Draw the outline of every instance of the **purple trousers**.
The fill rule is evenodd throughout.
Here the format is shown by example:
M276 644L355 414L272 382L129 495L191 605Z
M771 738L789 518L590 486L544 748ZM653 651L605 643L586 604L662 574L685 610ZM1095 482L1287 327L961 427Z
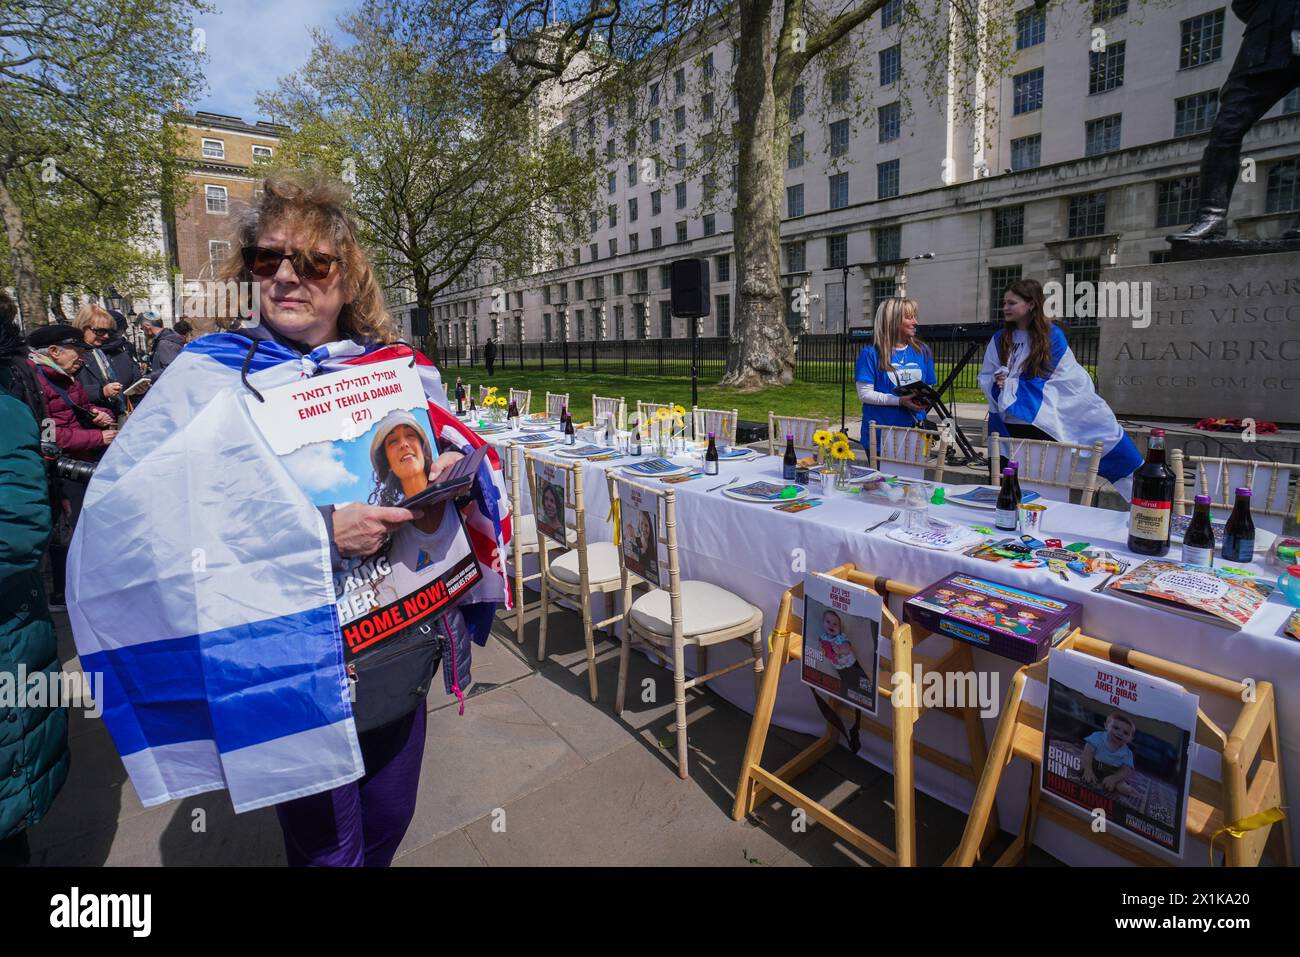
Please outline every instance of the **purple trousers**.
M390 724L358 735L366 773L359 781L275 806L285 839L288 866L334 867L389 866L414 814L427 722L424 701L410 715Z

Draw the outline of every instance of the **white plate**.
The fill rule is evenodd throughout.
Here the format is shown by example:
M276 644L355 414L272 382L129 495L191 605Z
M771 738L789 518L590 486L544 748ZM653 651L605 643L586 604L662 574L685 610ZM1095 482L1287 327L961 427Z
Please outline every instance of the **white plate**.
M558 420L549 420L547 421L525 421L521 422L519 428L523 431L544 431L557 428L561 425Z
M566 447L556 450L555 454L563 457L581 459L591 458L612 453L617 450L607 447L603 447L595 451L581 452L575 450L571 450Z
M650 480L684 474L693 470L693 466L673 463L673 469L650 473L629 470L631 466L637 463L631 463L620 466L620 470L627 477L640 480Z
M724 495L739 501L764 504L773 506L801 500L808 497L808 491L806 487L796 486L798 493L792 497L771 499L742 494L727 486L721 490ZM744 482L746 486L752 482ZM760 478L753 481L762 481Z

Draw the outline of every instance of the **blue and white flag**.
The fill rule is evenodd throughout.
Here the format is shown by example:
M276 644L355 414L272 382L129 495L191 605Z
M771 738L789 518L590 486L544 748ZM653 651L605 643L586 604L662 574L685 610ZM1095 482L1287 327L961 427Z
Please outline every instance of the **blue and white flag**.
M1088 445L1101 440L1103 453L1097 472L1127 498L1131 487L1131 474L1143 463L1143 457L1121 426L1107 404L1097 393L1089 374L1076 360L1061 329L1053 324L1051 332L1052 371L1046 378L1021 376L1025 349L1013 350L1004 386L999 388L994 380L1001 363L999 348L1000 337L1010 332L1005 329L994 335L988 344L978 381L989 400L988 431L1007 436L1006 417L1034 426L1057 441Z
M83 670L103 674L103 717L144 806L226 787L238 813L334 788L362 777L364 771L348 691L325 521L259 433L245 408L241 370L252 342L241 336L220 334L192 342L158 380L105 455L88 488L68 558L68 609ZM271 340L261 339L246 369L249 384L259 391L369 359L376 350L348 342L324 346L305 357ZM480 585L479 601L502 600L506 591L499 573ZM430 401L446 399L426 358L420 369ZM508 517L493 514L499 539L508 536Z

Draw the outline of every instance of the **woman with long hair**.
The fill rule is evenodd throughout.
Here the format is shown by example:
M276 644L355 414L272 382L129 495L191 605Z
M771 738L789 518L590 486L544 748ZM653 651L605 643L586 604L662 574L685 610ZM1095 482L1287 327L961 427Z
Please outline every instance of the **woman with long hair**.
M935 385L937 378L931 351L917 335L919 307L914 299L892 296L881 303L875 315L873 342L862 349L856 363L854 377L862 407L861 441L865 449L868 441L868 423L873 420L879 424L916 428L926 417L926 406L909 396L899 396L898 388L918 382Z
M1008 285L1002 299L1004 326L990 339L978 380L989 404L988 432L1015 438L1090 444L1100 439L1104 450L1098 472L1127 497L1130 475L1142 462L1142 456L1120 426L1109 406L1097 393L1088 372L1075 359L1064 333L1046 312L1044 290L1036 279L1019 279ZM990 449L990 457L1003 451Z

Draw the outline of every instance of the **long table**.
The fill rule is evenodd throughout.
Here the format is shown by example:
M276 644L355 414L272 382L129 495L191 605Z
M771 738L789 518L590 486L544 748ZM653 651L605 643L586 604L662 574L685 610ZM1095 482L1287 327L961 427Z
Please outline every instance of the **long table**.
M719 477L704 477L668 486L677 490L678 544L683 577L718 583L763 610L766 629L772 627L782 593L809 573L851 562L863 570L921 586L957 571L1083 604L1085 633L1230 678L1272 682L1275 687L1286 791L1300 795L1300 644L1281 633L1291 609L1276 592L1242 631L1235 632L1091 590L1102 579L1072 575L1067 583L1045 568L1026 570L902 543L886 536L891 524L867 534L863 529L888 517L895 506L860 495L826 495L819 506L796 513L776 512L771 506L738 501L712 489L736 475L739 483L760 480L781 481L781 457L762 455L751 461L722 462ZM1127 513L1049 501L1041 536L1088 542L1140 562L1126 550ZM782 727L819 736L825 723L793 663L783 671L775 721ZM637 461L625 459L583 462L588 539L612 541L605 472ZM1035 843L1068 863L1121 863L1120 859L1047 819L1040 822ZM916 785L932 796L962 810L971 807L973 784L920 760ZM954 757L968 757L963 725L943 715L919 722L916 737ZM1004 776L997 803L1003 828L1017 833L1028 781L1027 772L1018 761ZM751 713L754 706L753 680L741 669L710 682L712 690ZM997 710L1017 664L976 648L976 667L997 676ZM954 522L992 526L992 511L946 504L931 507L931 514ZM890 743L865 734L860 754L876 766L891 767ZM1218 756L1193 744L1193 767L1210 778L1219 778ZM748 653L726 644L710 652L710 667L721 666ZM1208 862L1202 845L1192 842L1184 863L1202 865ZM529 434L513 431L486 436L498 448ZM542 458L574 462L557 455L562 445L533 451ZM1027 700L1041 705L1042 687L1026 691ZM698 457L677 456L678 463L698 465ZM997 721L994 716L985 720L989 741ZM1291 818L1292 836L1300 836ZM1267 573L1266 566L1246 566Z

